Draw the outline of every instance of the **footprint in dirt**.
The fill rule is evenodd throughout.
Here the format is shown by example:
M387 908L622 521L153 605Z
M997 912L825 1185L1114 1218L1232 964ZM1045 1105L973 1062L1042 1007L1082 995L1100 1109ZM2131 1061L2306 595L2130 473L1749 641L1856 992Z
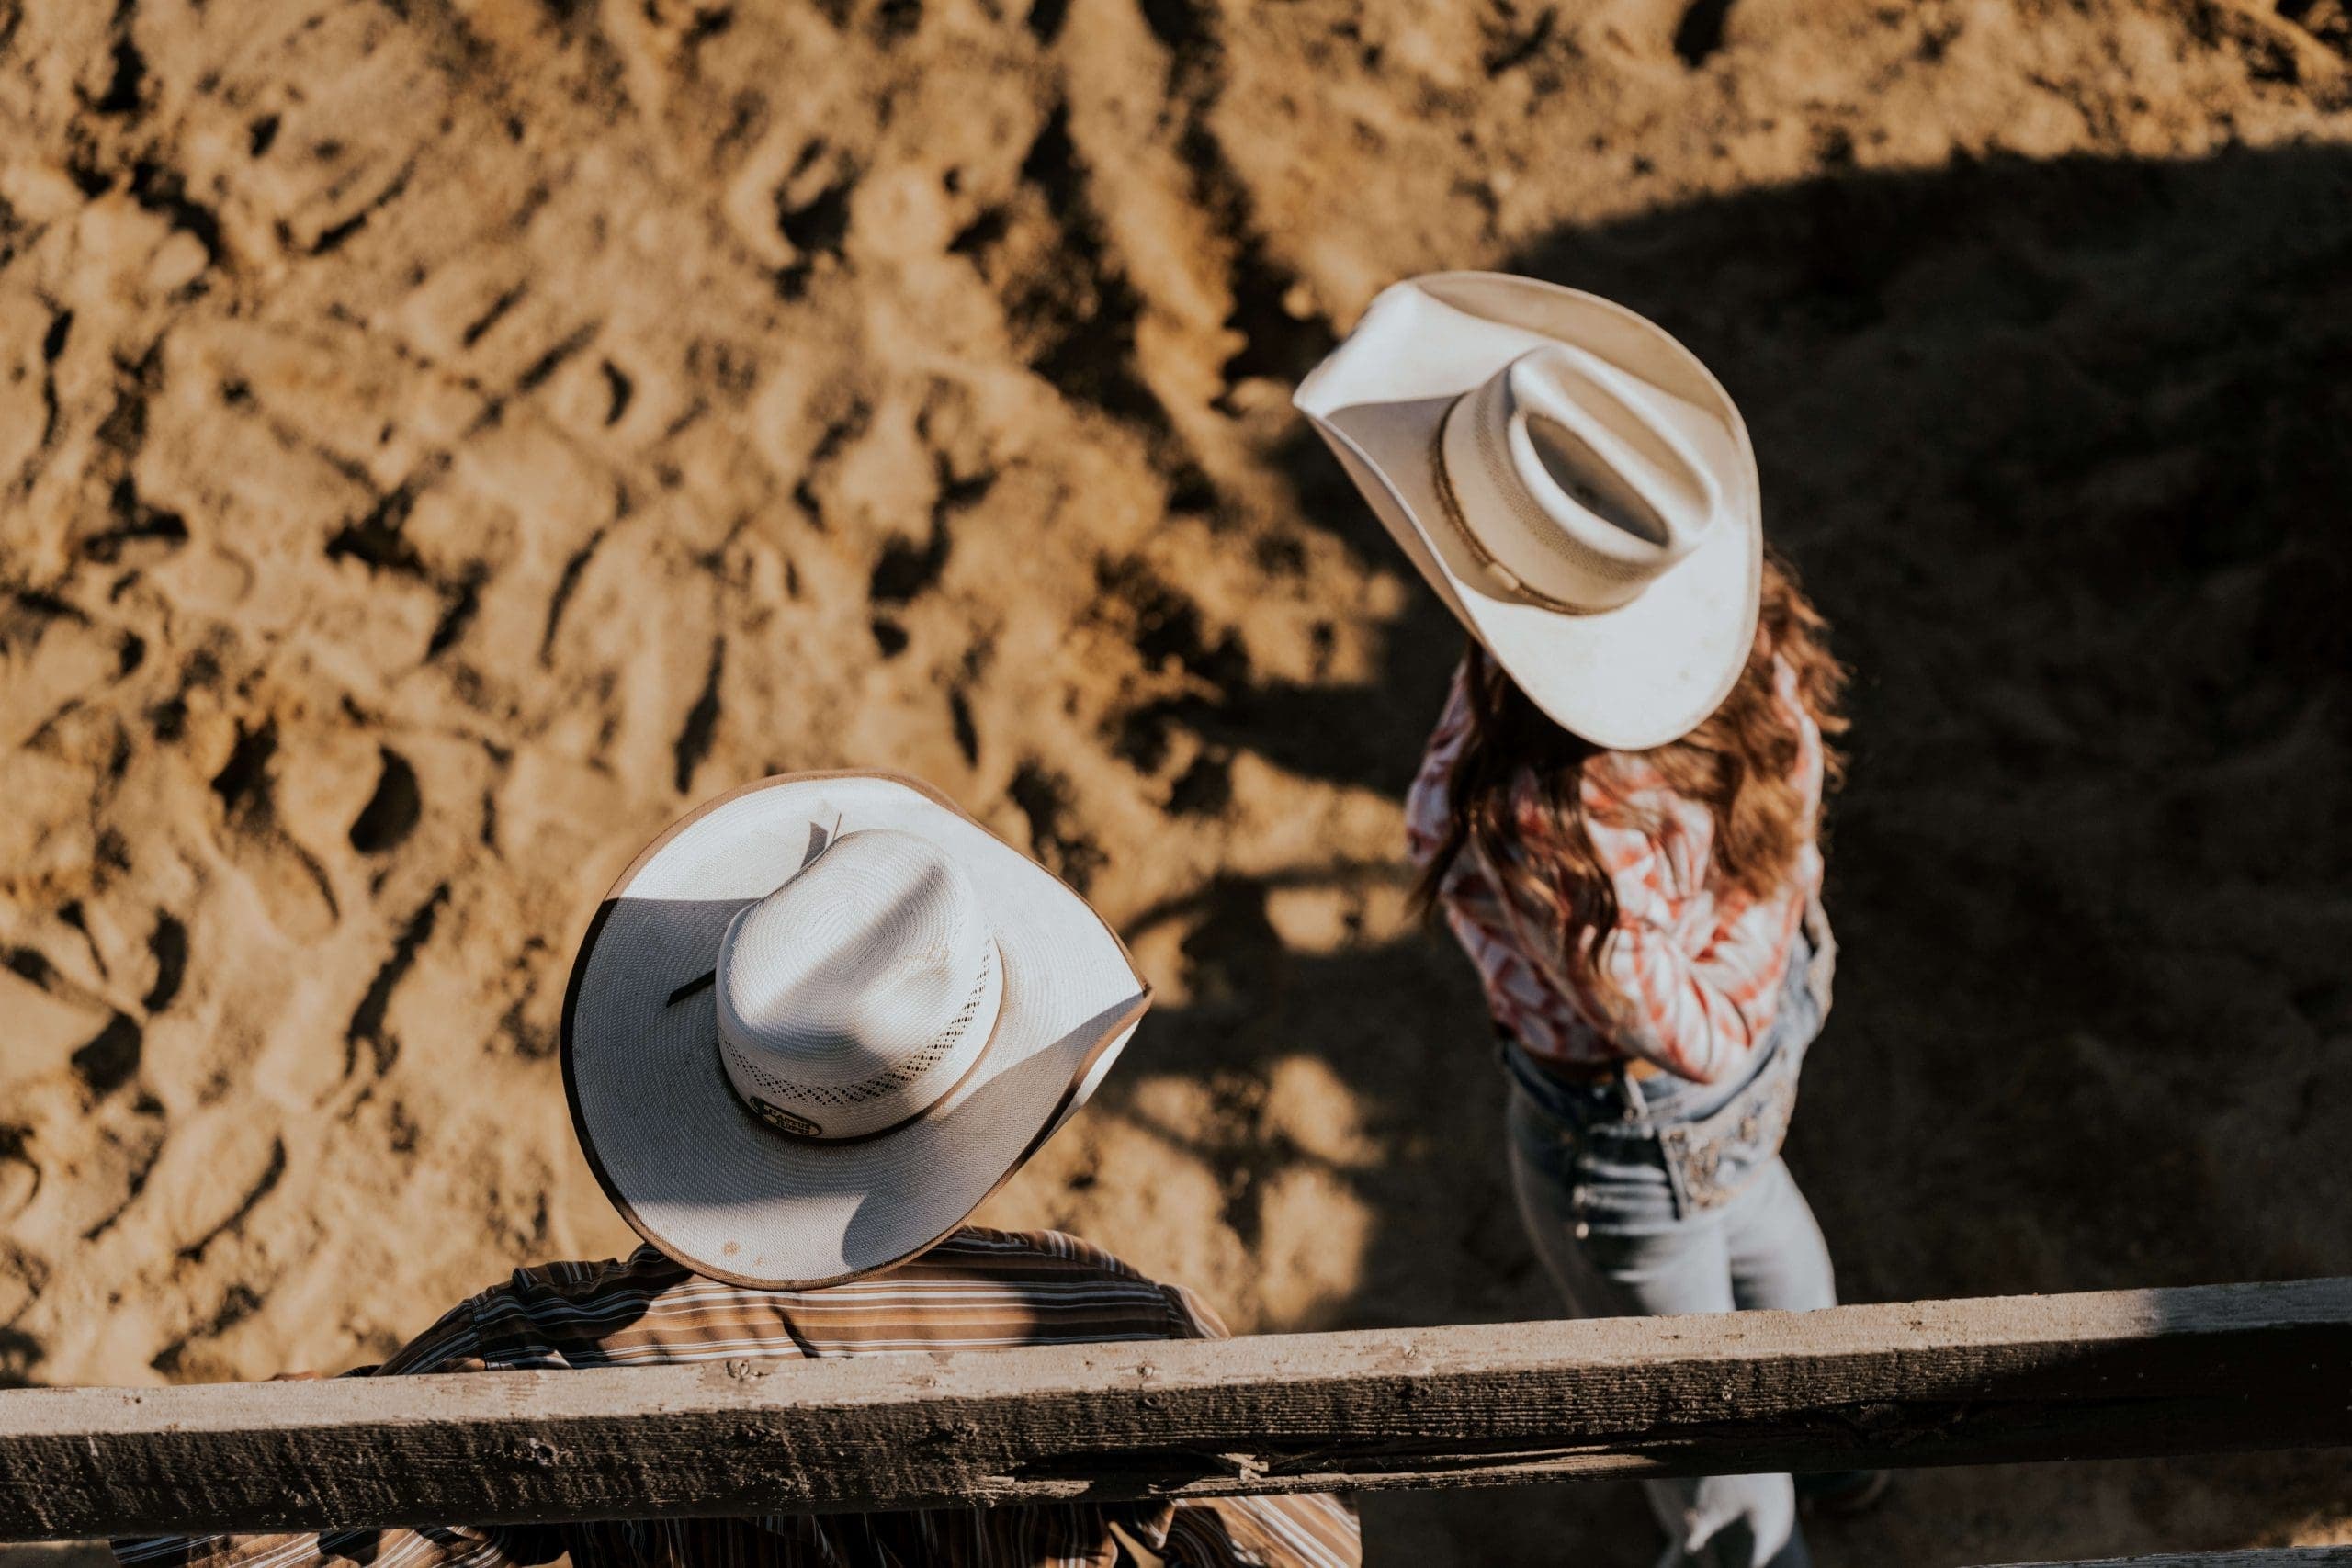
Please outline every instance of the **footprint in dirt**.
M47 1351L41 1341L30 1335L12 1328L0 1328L0 1388L23 1387L31 1385L33 1371L45 1357Z
M806 467L793 491L794 500L815 527L823 532L828 528L827 509L818 486L827 472L872 425L873 406L864 399L852 394L829 412L822 413L823 428L808 458Z
M1238 633L1230 627L1211 636L1199 604L1136 557L1102 558L1097 561L1098 614L1124 633L1150 674L1175 678L1180 684L1108 719L1113 751L1143 774L1155 775L1170 761L1175 727L1224 706L1252 685L1254 671ZM1169 803L1173 811L1220 811L1229 795L1230 751L1210 750L1194 759Z
M437 886L404 923L389 954L373 977L345 1028L343 1078L348 1080L357 1071L363 1047L377 1077L390 1072L398 1057L401 1042L389 1030L388 1021L392 998L431 938L452 887L447 880Z
M952 735L967 766L978 769L982 749L982 736L971 698L979 691L994 655L993 640L984 635L977 635L966 649L959 671L946 688Z
M30 1205L39 1193L44 1179L40 1166L26 1147L31 1130L21 1126L0 1127L0 1225L6 1225Z
M211 788L221 804L225 847L251 878L274 924L297 941L316 940L340 919L339 906L324 867L278 823L272 797L272 769L279 743L276 719L265 717L249 728L243 728L227 761L211 780Z
M931 511L927 538L920 542L898 536L887 541L869 576L869 599L877 611L873 622L876 637L886 657L893 657L906 646L906 633L889 611L916 600L935 586L950 563L955 539L954 520L958 514L978 504L992 490L999 475L989 468L967 478L957 478L944 456L935 456L937 495Z
M967 767L977 768L979 762L980 739L967 691L961 686L949 688L947 695L952 730L959 750Z
M350 827L347 837L354 849L365 855L388 854L408 838L420 821L422 800L417 777L412 765L401 754L387 747L379 747L380 775L374 792Z
M186 1364L190 1348L219 1337L259 1312L266 1303L265 1293L242 1280L228 1287L211 1316L164 1348L149 1362L153 1370L177 1380L184 1371L194 1371Z
M1049 115L1021 165L1021 187L1010 201L983 212L950 241L949 253L967 258L1000 298L1011 338L1029 367L1070 400L1158 432L1167 424L1166 412L1140 372L1136 338L1145 302L1114 254L1108 230L1089 192L1090 169L1072 135L1069 108L1062 103Z
M933 590L949 566L955 549L956 519L982 503L999 483L1000 472L990 459L992 446L989 434L978 416L967 389L942 378L933 382L915 420L915 434L930 449L933 482L926 534L921 538L897 534L887 538L870 572L868 587L873 633L885 658L894 658L907 647L910 637L896 611Z
M1108 858L1093 838L1069 825L1075 797L1069 778L1031 757L1017 768L1007 792L1026 820L1030 830L1032 853L1081 895Z
M186 925L168 912L158 908L155 927L149 939L150 955L155 968L155 978L141 999L141 1008L151 1016L166 1009L176 997L185 977L188 955L188 942Z
M862 172L853 159L819 137L803 149L775 194L777 230L793 252L793 259L776 276L778 293L788 301L801 298L817 274L840 266L852 221L852 203Z
M695 773L712 750L722 709L721 682L725 666L726 641L722 637L713 643L704 687L684 716L673 746L674 784L681 795L690 792Z
M143 1031L137 1022L125 1014L117 1011L90 1041L74 1051L69 1061L94 1100L105 1098L130 1079L138 1072L143 1054Z

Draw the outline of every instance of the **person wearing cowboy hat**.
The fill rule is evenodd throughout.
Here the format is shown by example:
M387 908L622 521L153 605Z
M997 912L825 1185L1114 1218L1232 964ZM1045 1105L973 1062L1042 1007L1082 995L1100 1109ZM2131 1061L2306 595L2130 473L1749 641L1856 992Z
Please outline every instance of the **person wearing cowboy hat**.
M772 777L709 802L662 833L624 873L596 913L575 961L562 1014L561 1064L575 1129L597 1180L646 1244L626 1260L535 1266L462 1304L368 1375L639 1364L751 1356L831 1356L1223 1335L1205 1306L1072 1236L983 1231L964 1222L1096 1089L1146 1010L1149 993L1116 935L1080 896L920 782L883 773ZM1031 1568L1128 1561L1119 1532L1190 1568L1352 1568L1362 1557L1353 1511L1325 1495L1121 1506L1075 1503L957 1511L122 1540L123 1563L538 1563L568 1551L572 1563L935 1564L943 1568Z
M1820 907L1822 792L1838 776L1842 671L1791 570L1763 547L1757 464L1739 412L1706 367L1655 323L1595 296L1524 277L1453 272L1395 285L1300 387L1295 398L1404 552L1468 633L1469 647L1407 803L1424 905L1440 908L1480 975L1509 1074L1509 1155L1524 1225L1574 1312L1589 1315L1817 1308L1836 1300L1822 1233L1780 1156L1804 1056L1827 1012L1835 947ZM1649 1482L1670 1564L1788 1568L1809 1562L1787 1475ZM1875 1493L1880 1476L1840 1477L1824 1502L1855 1506Z

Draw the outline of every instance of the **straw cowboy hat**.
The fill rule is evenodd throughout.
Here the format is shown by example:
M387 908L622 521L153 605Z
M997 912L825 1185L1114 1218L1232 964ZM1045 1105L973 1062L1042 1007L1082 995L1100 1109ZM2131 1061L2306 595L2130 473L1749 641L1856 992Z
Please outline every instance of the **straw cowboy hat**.
M804 1287L841 1282L900 1263L950 1234L1091 1094L1146 1010L1149 993L1116 935L1079 895L918 781L883 773L842 773L774 777L712 800L669 829L634 861L602 904L575 962L562 1013L562 1064L574 1127L598 1180L630 1224L650 1244L696 1273L752 1287Z
M1639 750L1687 734L1729 694L1749 653L1757 618L1761 550L1759 488L1744 422L1720 385L1688 350L1644 317L1590 294L1510 275L1464 272L1419 276L1383 291L1351 334L1299 387L1295 398L1385 524L1446 604L1538 706L1565 728L1605 748Z

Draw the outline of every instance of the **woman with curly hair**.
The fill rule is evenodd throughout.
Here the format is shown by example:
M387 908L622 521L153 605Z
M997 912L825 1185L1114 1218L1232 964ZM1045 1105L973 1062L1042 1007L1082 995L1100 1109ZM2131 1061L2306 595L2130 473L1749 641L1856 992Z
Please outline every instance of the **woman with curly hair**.
M1791 569L1763 549L1754 457L1736 408L1697 360L1656 325L1602 299L1527 279L1455 273L1397 285L1301 389L1299 400L1408 554L1472 636L1407 805L1423 902L1442 913L1479 973L1508 1074L1510 1171L1530 1239L1575 1311L1586 1316L1816 1308L1836 1300L1825 1238L1780 1155L1804 1058L1827 1011L1835 948L1820 905L1822 798L1838 776L1844 673ZM1808 1562L1787 1475L1652 1482L1669 1564L1787 1568ZM1878 1478L1840 1478L1841 1501L1859 1503Z

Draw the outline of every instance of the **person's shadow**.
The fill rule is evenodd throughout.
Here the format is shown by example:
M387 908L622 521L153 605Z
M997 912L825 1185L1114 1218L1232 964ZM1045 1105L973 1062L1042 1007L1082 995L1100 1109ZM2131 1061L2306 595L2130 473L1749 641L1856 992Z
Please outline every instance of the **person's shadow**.
M1988 160L1896 176L1849 173L1559 233L1511 255L1462 257L1615 297L1668 325L1722 377L1748 421L1763 468L1768 533L1795 558L1855 670L1851 780L1834 808L1829 901L1844 946L1837 1013L1813 1059L1788 1155L1828 1233L1848 1299L1921 1298L2352 1273L2338 1170L2352 1089L2352 973L2345 888L2352 870L2352 155L2304 146L2183 163ZM1284 1055L1312 1055L1349 1087L1388 1158L1342 1174L1374 1220L1356 1286L1330 1313L1345 1325L1542 1315L1555 1310L1510 1212L1487 1027L1465 964L1436 933L1293 952L1266 917L1284 878L1229 876L1142 922L1178 922L1193 1001L1154 1013L1133 1061L1246 1077ZM1983 1560L2218 1546L2275 1536L2341 1506L2334 1471L2314 1457L1917 1473L1879 1516L1815 1532L1824 1562L1951 1562L1956 1515ZM1291 768L1401 797L1461 643L1442 609L1417 592L1370 680L1338 687L1244 682L1152 716ZM1468 1494L1375 1499L1374 1560L1452 1559L1448 1539L1479 1539L1495 1557L1646 1563L1649 1527L1629 1491L1571 1487L1494 1502ZM1371 561L1393 548L1321 445L1299 424L1269 454L1304 518ZM1207 1142L1241 1225L1256 1184L1299 1153ZM1355 889L1402 878L1402 867L1300 867L1287 881ZM1140 1115L1114 1078L1103 1103Z

